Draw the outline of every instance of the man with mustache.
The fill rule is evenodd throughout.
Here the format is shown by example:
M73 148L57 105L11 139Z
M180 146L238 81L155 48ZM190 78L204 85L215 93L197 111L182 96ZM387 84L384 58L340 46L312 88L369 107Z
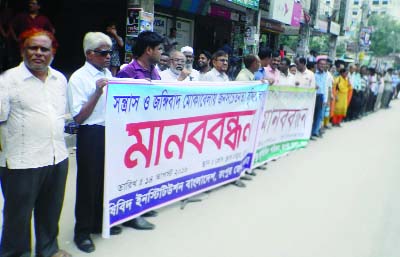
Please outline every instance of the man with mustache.
M191 71L185 68L186 60L186 58L184 54L176 50L171 52L170 57L171 55L170 62L170 67L166 70L162 71L160 74L161 80L166 81L192 81L197 80L195 77L191 76Z

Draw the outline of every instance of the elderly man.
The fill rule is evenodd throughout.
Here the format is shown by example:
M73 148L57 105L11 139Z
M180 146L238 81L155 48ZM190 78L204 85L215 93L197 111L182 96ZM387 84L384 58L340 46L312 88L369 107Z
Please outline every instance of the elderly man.
M260 60L258 56L254 55L251 54L244 57L243 60L245 67L239 73L236 78L236 81L251 81L255 80L255 76L254 74L259 70L260 66Z
M191 71L185 68L186 58L184 54L178 51L172 51L171 54L170 65L169 69L165 70L160 73L161 80L166 81L194 81L199 79L194 77L193 77Z
M306 58L302 57L296 59L296 65L297 71L295 77L295 86L301 87L304 88L314 88L314 90L316 86L314 73L306 68Z
M36 247L36 256L51 257L71 256L59 249L57 240L58 230L58 225L63 203L68 167L68 154L63 135L65 113L67 105L67 82L65 76L50 67L58 44L51 32L34 28L22 33L19 38L21 55L24 60L20 65L7 71L0 79L0 120L2 136L2 154L0 158L4 173L1 183L5 201L3 212L4 216L0 250L0 256L31 256L31 219L33 211L35 223Z
M200 80L205 81L218 81L220 82L229 81L229 78L227 74L228 68L229 57L227 53L222 50L219 50L213 54L212 59L213 69L212 69L201 77Z
M73 73L69 81L68 94L69 105L72 114L75 121L80 124L77 139L77 179L76 192L75 217L74 242L80 250L89 253L95 251L95 246L89 234L94 234L101 233L102 229L103 198L104 182L105 129L105 112L106 96L104 92L104 88L107 84L108 79L112 78L112 74L108 69L110 62L112 50L111 49L112 43L110 38L106 35L100 32L90 32L85 35L83 45L86 61L82 67ZM110 233L112 235L121 234L121 227L112 227Z
M194 55L193 47L187 46L181 48L181 52L183 53L186 58L186 60L185 69L186 69L190 72L190 76L194 79L191 80L195 81L198 81L199 79L200 74L198 70L193 69Z

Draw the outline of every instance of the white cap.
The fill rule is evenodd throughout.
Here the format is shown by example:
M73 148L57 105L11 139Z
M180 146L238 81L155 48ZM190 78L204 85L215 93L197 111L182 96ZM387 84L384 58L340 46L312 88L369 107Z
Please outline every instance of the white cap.
M185 46L181 48L181 52L183 53L186 52L190 52L192 55L194 52L194 51L192 47L188 46Z

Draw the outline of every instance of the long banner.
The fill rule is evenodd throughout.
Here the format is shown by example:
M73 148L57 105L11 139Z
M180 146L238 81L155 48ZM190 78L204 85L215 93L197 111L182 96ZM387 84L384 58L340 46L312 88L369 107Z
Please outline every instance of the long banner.
M261 112L259 125L257 131L257 136L254 151L254 156L252 168L259 166L270 160L275 159L281 156L285 155L289 152L306 146L310 137L313 119L315 102L315 89L310 89L294 87L278 86L269 86L268 93Z
M151 210L211 189L236 180L252 165L254 145L261 112L266 97L267 85L256 82L205 83L199 82L187 83L179 82L173 83L151 82L136 80L114 80L109 82L107 90L106 121L106 148L103 226L103 237L108 237L110 227L131 219Z

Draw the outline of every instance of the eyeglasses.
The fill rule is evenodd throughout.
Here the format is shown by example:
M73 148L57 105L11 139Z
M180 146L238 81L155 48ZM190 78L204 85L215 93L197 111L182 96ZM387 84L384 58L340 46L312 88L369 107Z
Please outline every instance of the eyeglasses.
M185 55L186 58L193 58L193 55Z
M100 55L104 57L108 55L111 55L112 54L112 50L91 50L94 52L99 55Z
M177 63L185 63L185 60L181 59L170 59L173 61Z
M217 59L217 61L224 63L228 63L228 59Z

